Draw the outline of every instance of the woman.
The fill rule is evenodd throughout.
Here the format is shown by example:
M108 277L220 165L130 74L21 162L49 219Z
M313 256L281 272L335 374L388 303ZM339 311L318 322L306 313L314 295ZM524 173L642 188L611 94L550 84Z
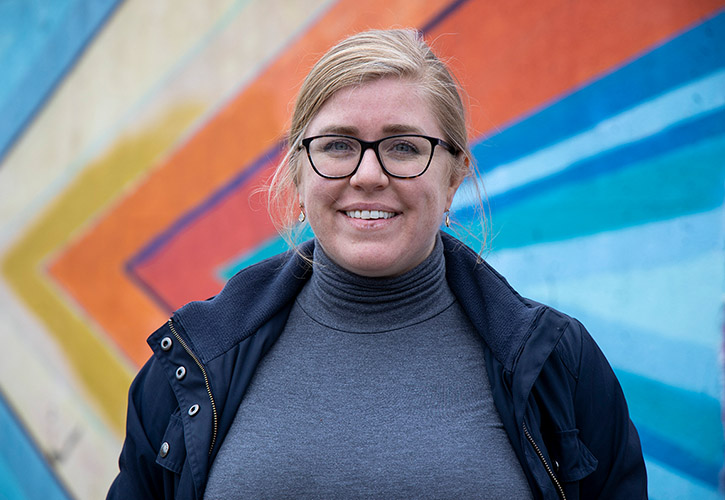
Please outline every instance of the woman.
M136 378L130 390L126 440L120 459L120 471L108 498L646 498L646 476L639 441L616 378L594 341L576 320L518 295L498 274L455 238L439 231L457 189L472 167L464 110L454 79L416 32L404 30L362 32L343 41L324 55L307 76L297 100L289 137L289 151L273 179L273 200L293 199L300 222L308 221L316 237L293 251L249 267L231 279L217 298L184 306L147 340L155 353Z

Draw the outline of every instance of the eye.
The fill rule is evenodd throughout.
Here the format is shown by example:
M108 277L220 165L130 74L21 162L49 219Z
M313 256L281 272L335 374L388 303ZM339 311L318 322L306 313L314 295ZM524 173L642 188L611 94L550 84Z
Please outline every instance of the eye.
M411 140L403 138L398 138L386 145L385 150L385 154L397 157L406 157L417 156L421 154L421 149Z
M417 149L412 145L408 143L401 142L394 145L394 149L396 152L403 153L417 153Z
M322 151L330 153L343 153L351 151L354 149L348 140L337 138L333 139L330 139L323 143Z

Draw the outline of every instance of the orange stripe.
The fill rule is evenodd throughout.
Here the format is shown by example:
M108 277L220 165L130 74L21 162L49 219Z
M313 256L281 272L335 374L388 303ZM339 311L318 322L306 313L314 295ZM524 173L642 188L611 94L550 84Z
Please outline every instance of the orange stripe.
M701 20L725 5L724 0L610 0L599 2L572 2L565 0L510 0L505 2L480 1L467 3L440 24L430 35L442 52L453 56L454 69L472 99L471 118L474 136L484 134L541 106L621 64ZM631 82L636 86L643 82Z

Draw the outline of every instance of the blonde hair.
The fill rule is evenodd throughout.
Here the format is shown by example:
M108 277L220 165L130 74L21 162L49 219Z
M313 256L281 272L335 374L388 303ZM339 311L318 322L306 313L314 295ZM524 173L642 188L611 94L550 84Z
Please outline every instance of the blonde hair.
M434 53L418 31L410 29L393 29L389 30L374 30L358 33L343 40L329 50L312 68L303 82L296 100L291 124L287 138L288 149L270 181L268 196L270 215L279 231L292 243L291 229L299 208L295 198L300 179L300 170L304 162L300 160L301 143L308 125L328 99L341 89L388 77L396 77L415 83L428 101L444 135L443 139L460 151L451 164L450 180L459 180L476 172L468 140L466 113L461 97L462 90L445 65Z

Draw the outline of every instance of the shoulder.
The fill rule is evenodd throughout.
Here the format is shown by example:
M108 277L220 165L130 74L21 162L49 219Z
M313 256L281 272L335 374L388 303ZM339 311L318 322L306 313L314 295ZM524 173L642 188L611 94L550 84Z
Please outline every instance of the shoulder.
M193 348L202 360L209 359L233 346L252 334L294 299L310 275L310 267L308 257L312 254L314 242L309 240L296 250L283 253L243 269L229 280L219 294L207 300L190 302L175 312L173 316L174 322L180 325Z
M472 250L459 240L447 234L443 234L443 239L446 263L446 274L449 286L461 305L464 311L495 356L506 368L510 370L522 348L529 340L534 329L541 326L542 319L549 320L550 326L555 329L567 321L566 317L555 313L548 307L522 296L510 285L506 279Z

